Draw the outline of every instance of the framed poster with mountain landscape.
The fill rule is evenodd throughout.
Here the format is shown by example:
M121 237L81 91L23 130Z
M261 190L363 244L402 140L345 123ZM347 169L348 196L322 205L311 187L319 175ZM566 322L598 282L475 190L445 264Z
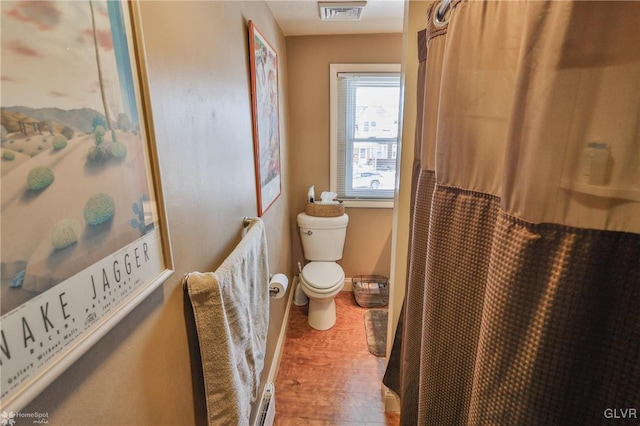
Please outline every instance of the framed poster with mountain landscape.
M258 215L262 216L281 194L281 180L279 126L278 73L278 64L277 53L256 27L253 21L249 21L250 59L252 94L254 149L258 210Z
M172 262L146 86L142 36L137 2L91 0L34 2L0 1L2 21L1 173L0 242L1 277L0 324L1 407L4 412L18 411L172 274Z

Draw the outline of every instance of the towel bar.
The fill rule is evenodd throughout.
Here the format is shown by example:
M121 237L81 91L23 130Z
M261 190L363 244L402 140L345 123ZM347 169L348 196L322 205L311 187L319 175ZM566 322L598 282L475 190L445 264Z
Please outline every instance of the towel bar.
M243 227L245 228L249 226L253 221L258 220L258 218L250 218L246 216L244 217L243 218Z

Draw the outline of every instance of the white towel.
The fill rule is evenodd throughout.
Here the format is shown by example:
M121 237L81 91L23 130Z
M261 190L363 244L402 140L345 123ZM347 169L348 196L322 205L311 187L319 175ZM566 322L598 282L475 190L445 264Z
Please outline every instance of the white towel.
M202 361L209 425L248 425L252 404L257 398L261 372L264 364L269 317L269 279L266 237L262 220L256 220L251 225L244 238L214 273L191 272L186 283L194 314Z

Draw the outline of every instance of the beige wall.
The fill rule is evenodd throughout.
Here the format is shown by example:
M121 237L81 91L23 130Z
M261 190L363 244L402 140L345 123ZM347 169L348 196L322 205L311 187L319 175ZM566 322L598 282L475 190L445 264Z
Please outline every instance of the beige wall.
M162 2L141 2L148 60L151 99L175 265L176 273L22 411L49 412L49 424L70 425L108 424L113 425L177 425L202 424L201 386L197 383L194 397L181 279L185 272L214 270L241 238L242 217L257 215L254 174L247 21L252 19L280 54L281 136L283 172L283 194L264 216L268 236L270 269L274 272L283 272L292 277L289 195L290 177L287 166L290 155L287 116L287 60L285 40L264 2ZM271 302L271 315L265 371L270 367L286 304L285 298Z
M402 34L381 34L376 35L326 36L300 36L287 38L290 114L289 118L291 165L291 224L293 255L294 262L303 262L302 249L296 223L296 215L304 210L308 186L315 185L316 195L325 190L329 190L329 63L400 63L402 58ZM347 277L362 274L381 274L388 277L390 273L391 253L392 209L372 209L350 208L346 210L350 217L344 254L341 263Z

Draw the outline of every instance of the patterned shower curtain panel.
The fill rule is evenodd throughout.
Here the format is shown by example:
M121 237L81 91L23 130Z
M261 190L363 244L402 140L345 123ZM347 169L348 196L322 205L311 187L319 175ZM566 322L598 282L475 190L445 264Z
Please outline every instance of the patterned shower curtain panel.
M401 421L403 425L482 424L534 425L603 423L614 413L631 416L640 406L640 224L640 144L637 129L640 124L640 37L635 29L640 25L640 7L630 2L541 2L455 1L446 25L434 25L435 4L427 16L427 31L419 39L421 50L418 109L407 292L384 382L401 397Z

